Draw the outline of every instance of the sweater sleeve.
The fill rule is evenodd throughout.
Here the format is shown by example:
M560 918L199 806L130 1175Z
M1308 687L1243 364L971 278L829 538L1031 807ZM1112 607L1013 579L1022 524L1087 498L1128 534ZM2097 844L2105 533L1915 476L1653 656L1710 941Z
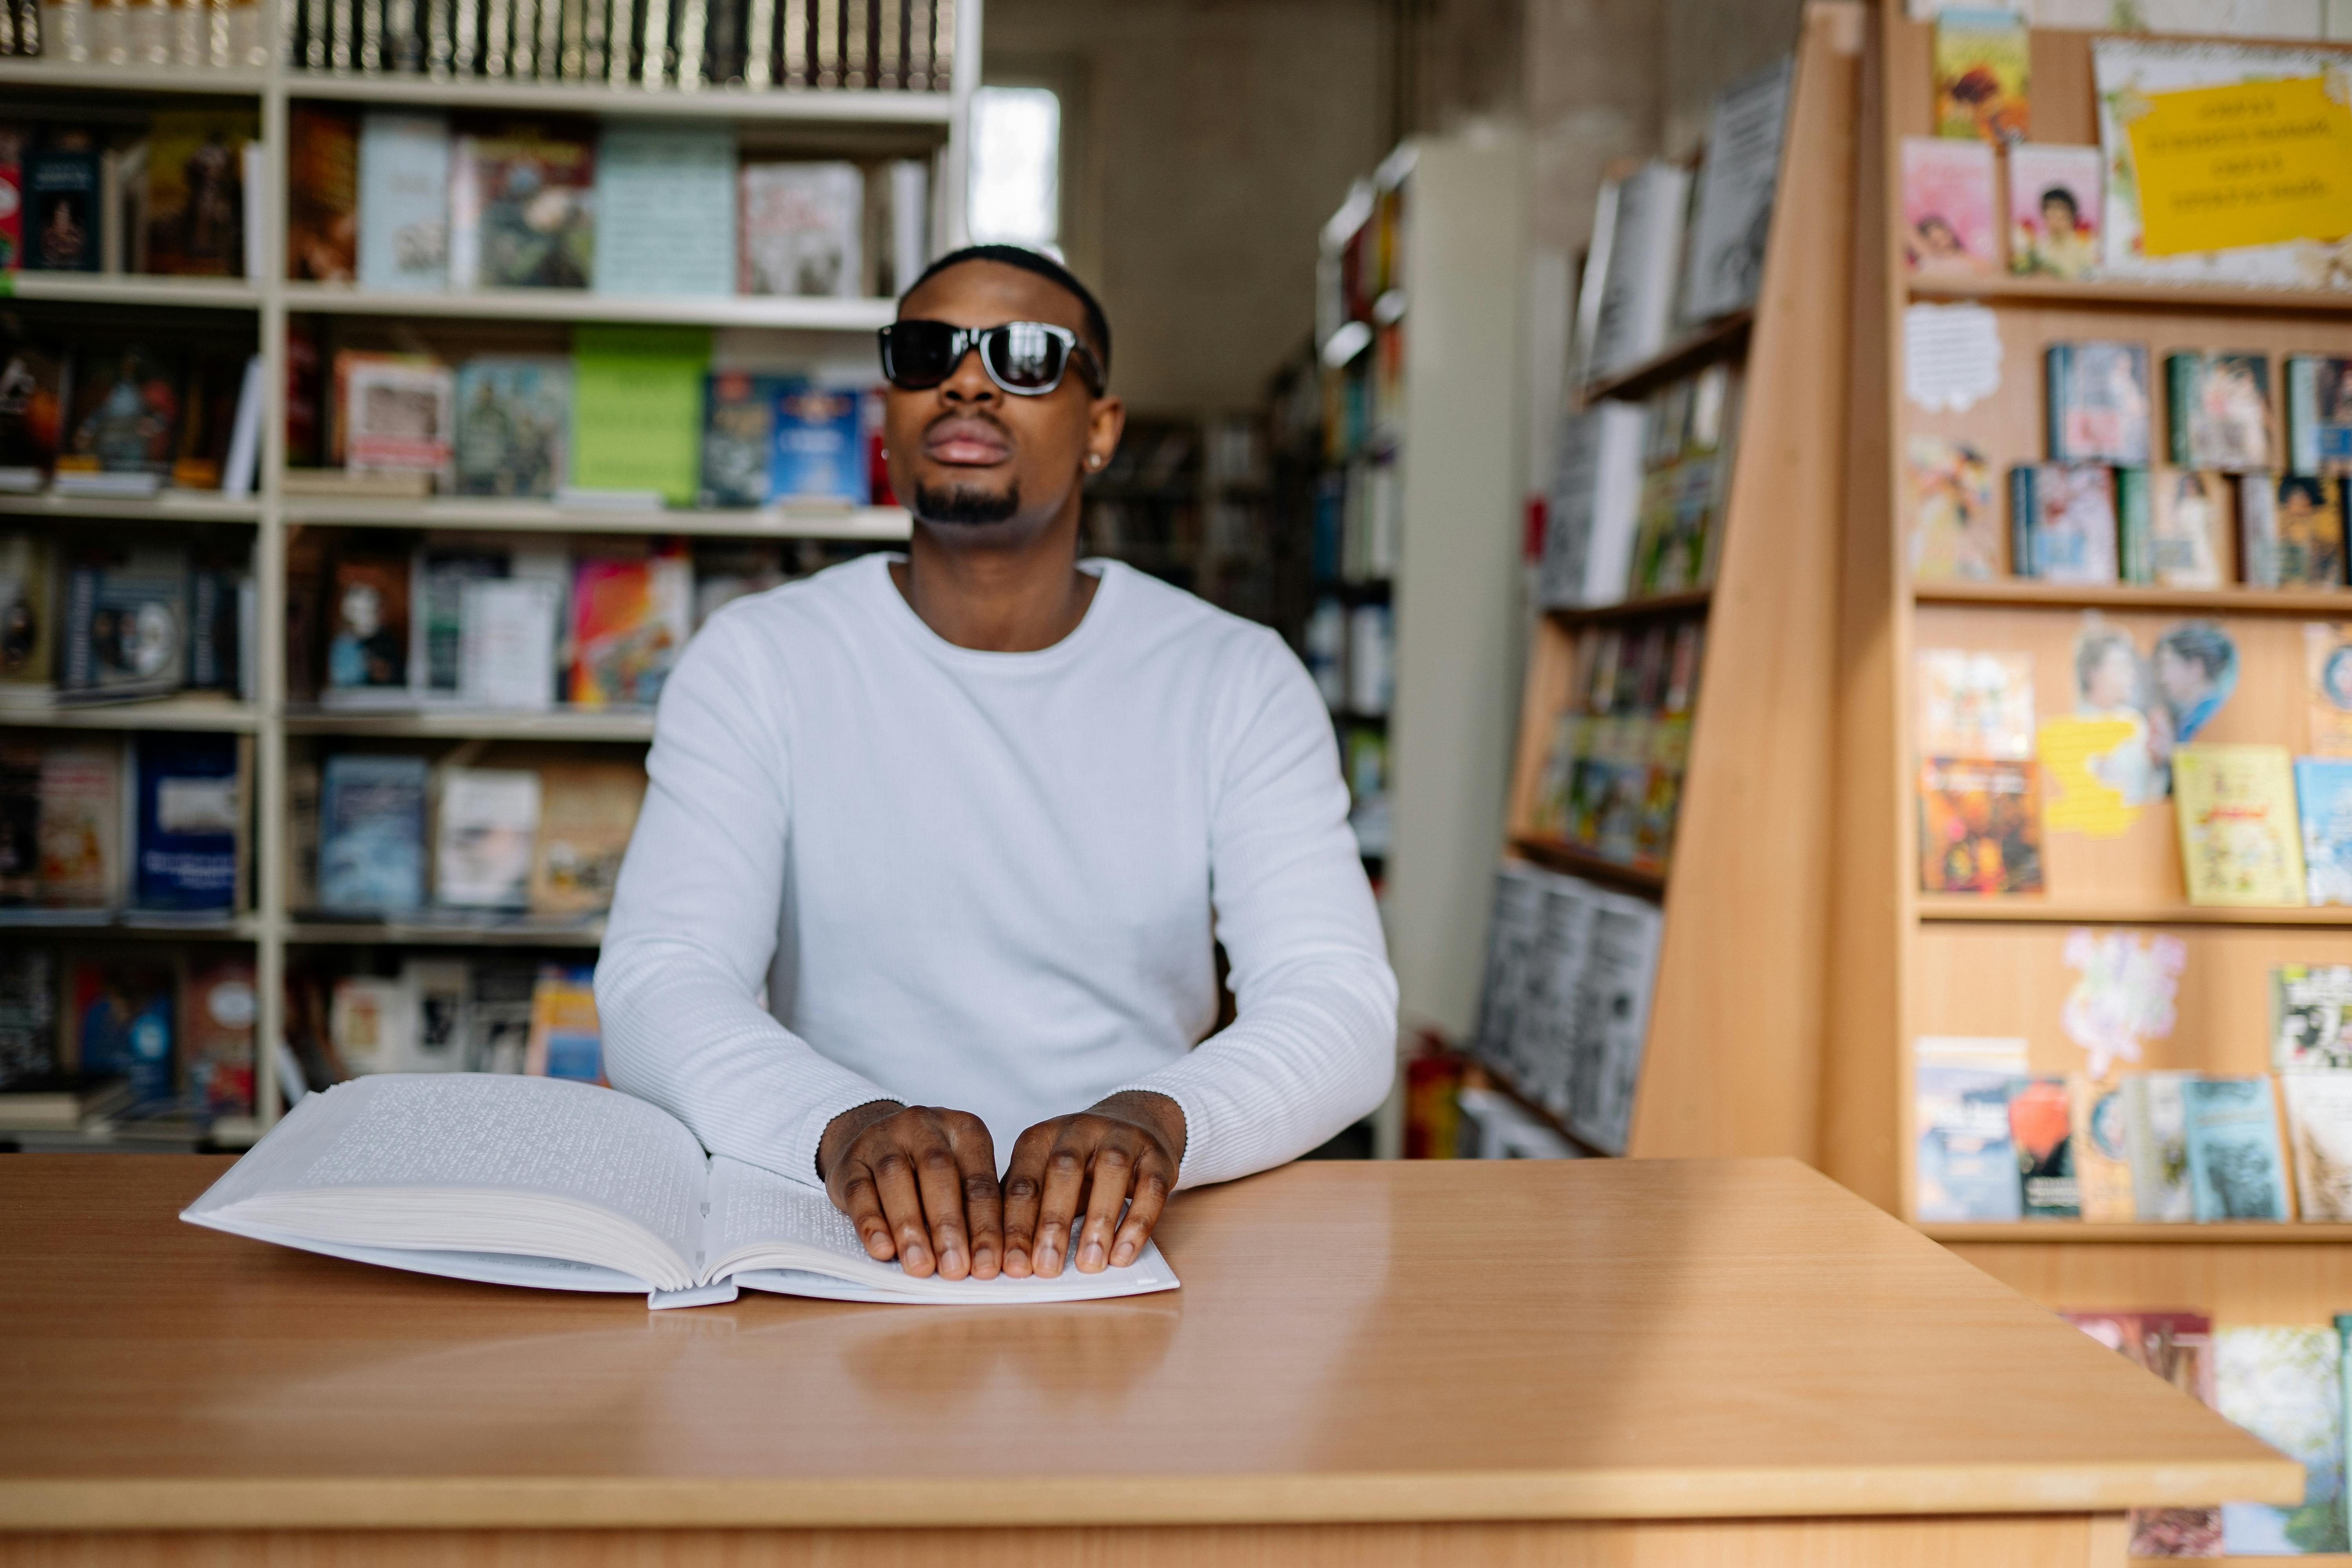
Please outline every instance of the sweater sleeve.
M1397 984L1386 958L1382 931L1352 830L1329 717L1304 668L1271 637L1234 742L1223 749L1210 829L1214 927L1227 955L1237 1005L1235 1021L1176 1062L1120 1087L1162 1093L1178 1102L1187 1124L1179 1187L1231 1180L1295 1159L1368 1114L1386 1098L1396 1067Z
M676 1114L709 1149L802 1181L813 1180L818 1139L835 1115L889 1095L868 1079L826 1058L770 1016L760 999L778 937L791 829L790 765L781 692L739 618L720 614L692 640L664 687L647 764L648 792L620 873L594 985L607 1074L614 1086Z

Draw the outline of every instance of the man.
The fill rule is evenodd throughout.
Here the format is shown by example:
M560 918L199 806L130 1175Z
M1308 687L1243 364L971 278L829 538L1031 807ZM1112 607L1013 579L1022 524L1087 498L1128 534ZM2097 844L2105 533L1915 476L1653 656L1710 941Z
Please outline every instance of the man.
M620 878L596 988L612 1082L678 1114L711 1150L824 1185L876 1258L951 1279L1091 1271L1133 1261L1175 1187L1231 1179L1297 1157L1370 1110L1392 1076L1396 987L1351 834L1330 725L1310 679L1277 637L1115 563L1077 561L1082 480L1116 449L1124 409L1107 391L1111 334L1091 294L1056 263L1014 247L978 247L940 260L907 293L883 342L889 478L917 518L906 557L868 556L726 608L690 644L662 693L645 805ZM1228 953L1238 1018L1219 1033L1213 939Z
M2151 662L2155 683L2172 718L2176 743L2191 742L2234 690L2237 679L2237 650L2233 641L2217 622L2183 621L2168 628L2157 639Z

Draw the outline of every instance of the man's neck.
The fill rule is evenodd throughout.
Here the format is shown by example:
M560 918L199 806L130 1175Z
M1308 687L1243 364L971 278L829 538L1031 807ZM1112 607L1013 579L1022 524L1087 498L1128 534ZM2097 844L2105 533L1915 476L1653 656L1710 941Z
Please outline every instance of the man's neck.
M1033 652L1051 647L1074 632L1086 615L1099 580L1076 569L1076 526L1052 528L1028 543L1000 548L944 545L925 524L917 524L906 563L891 563L891 579L916 615L940 638L961 647L991 652Z

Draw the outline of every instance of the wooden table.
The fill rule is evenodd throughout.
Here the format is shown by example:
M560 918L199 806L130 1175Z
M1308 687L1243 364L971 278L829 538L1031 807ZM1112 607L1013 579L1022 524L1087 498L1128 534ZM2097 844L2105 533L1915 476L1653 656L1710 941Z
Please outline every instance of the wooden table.
M636 1298L530 1292L417 1277L283 1250L180 1224L173 1215L226 1165L219 1158L60 1155L1 1158L0 1563L651 1564L655 1565L1332 1564L2122 1564L2126 1505L2300 1499L2299 1468L1825 1179L1790 1161L1308 1163L1178 1199L1161 1235L1185 1288L1169 1296L1032 1310L855 1306L751 1295L723 1308L649 1313Z

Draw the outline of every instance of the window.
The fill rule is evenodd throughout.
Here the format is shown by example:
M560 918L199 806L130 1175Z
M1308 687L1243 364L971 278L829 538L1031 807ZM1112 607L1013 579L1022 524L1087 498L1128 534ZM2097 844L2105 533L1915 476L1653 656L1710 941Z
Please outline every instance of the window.
M972 99L969 229L974 243L1010 243L1058 253L1059 213L1060 100L1052 89L1035 87L979 88Z

